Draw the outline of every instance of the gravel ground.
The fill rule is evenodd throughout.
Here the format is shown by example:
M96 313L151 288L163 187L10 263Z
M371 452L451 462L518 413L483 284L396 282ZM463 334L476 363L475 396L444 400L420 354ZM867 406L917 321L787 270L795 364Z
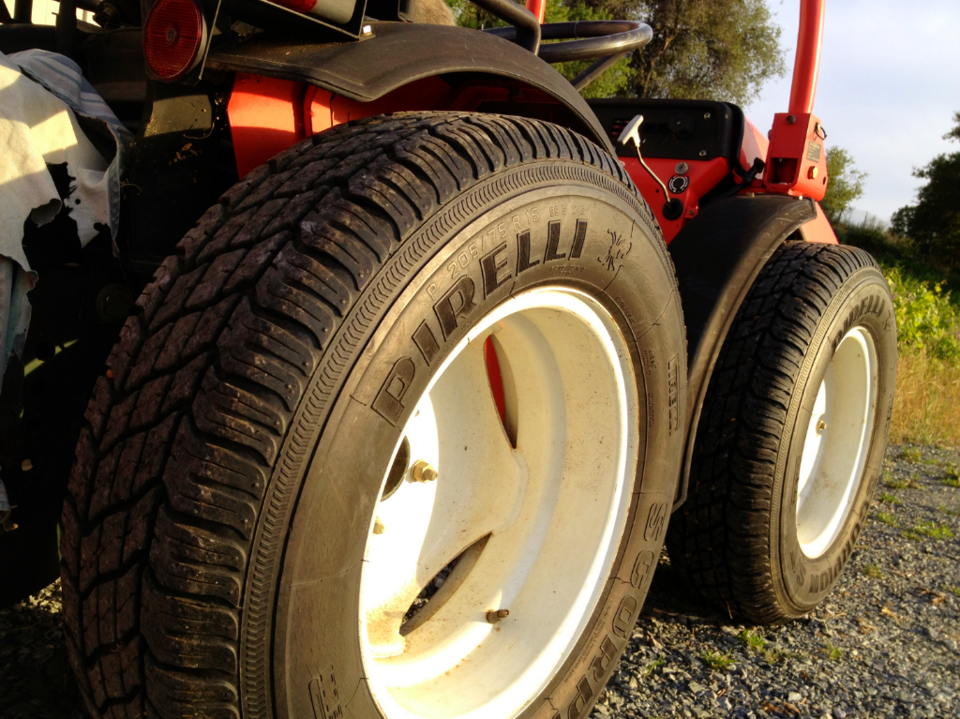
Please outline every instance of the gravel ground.
M624 661L606 689L590 719L653 717L925 717L960 717L960 485L955 473L960 461L960 450L902 446L888 449L888 465L859 546L830 598L809 617L782 627L755 627L744 625L696 598L679 580L664 555ZM67 664L59 622L59 586L55 584L20 604L0 611L0 719L41 718L84 719L84 713Z

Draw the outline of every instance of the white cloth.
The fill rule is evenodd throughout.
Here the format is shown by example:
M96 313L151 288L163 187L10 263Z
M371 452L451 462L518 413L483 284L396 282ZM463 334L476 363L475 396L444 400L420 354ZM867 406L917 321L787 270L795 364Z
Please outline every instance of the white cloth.
M11 353L22 353L30 316L30 307L26 293L34 286L37 276L30 267L22 246L25 221L29 218L39 227L53 220L64 204L47 166L64 164L71 180L66 199L70 218L75 221L81 247L98 235L98 223L107 226L115 238L119 222L120 177L123 155L132 137L82 75L78 66L66 57L44 51L32 50L7 56L0 53L0 386ZM116 150L111 158L103 158L81 128L76 113L91 120L114 140Z

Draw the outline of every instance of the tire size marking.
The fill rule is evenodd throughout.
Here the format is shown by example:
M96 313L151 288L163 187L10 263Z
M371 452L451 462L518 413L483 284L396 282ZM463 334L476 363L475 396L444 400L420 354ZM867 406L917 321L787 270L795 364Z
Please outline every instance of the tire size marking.
M450 275L451 280L455 280L459 276L466 271L472 260L478 257L486 244L487 236L483 235L479 241L476 240L468 244L465 249L460 251L455 258L448 263L446 268ZM495 231L490 231L487 235L492 235Z

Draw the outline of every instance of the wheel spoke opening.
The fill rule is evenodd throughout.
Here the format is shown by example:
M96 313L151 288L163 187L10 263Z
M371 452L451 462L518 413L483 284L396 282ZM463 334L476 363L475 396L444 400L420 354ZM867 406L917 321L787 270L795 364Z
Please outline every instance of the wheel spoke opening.
M381 496L381 502L386 500L392 496L400 487L410 467L411 457L411 450L410 443L407 437L404 437L396 453Z
M484 351L486 367L492 395L505 433L512 447L517 448L517 434L518 412L516 387L513 373L507 356L502 346L494 334L490 334L484 342Z
M476 565L490 537L489 533L468 547L433 578L413 602L408 610L398 632L403 636L407 636L432 618L444 605L458 588L462 586L470 572Z

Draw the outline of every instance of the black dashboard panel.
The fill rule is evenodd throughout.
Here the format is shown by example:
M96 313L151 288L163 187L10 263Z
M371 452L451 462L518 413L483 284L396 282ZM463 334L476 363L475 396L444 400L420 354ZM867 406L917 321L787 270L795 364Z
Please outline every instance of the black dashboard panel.
M589 100L590 105L620 156L633 157L637 153L632 146L626 147L617 141L620 132L633 117L639 114L645 117L640 129L641 151L644 157L686 160L709 160L719 157L725 157L735 161L738 157L744 129L744 116L739 107L728 103L691 100L631 99L611 99Z

